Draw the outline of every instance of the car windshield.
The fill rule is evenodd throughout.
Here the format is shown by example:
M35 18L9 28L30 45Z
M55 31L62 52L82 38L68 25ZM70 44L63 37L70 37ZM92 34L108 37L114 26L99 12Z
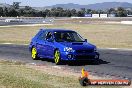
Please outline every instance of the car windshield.
M78 33L74 32L70 32L72 31L68 32L54 32L55 40L57 42L84 42L84 40Z

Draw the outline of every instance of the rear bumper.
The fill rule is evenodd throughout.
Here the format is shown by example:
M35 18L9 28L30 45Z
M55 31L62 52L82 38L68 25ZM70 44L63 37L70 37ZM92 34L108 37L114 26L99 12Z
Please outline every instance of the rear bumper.
M76 61L80 60L78 61L83 60L81 61L86 60L98 60L99 59L99 55L101 55L97 52L89 53L77 53L79 54L75 53L63 52L61 52L61 58L62 60L73 61L78 60Z

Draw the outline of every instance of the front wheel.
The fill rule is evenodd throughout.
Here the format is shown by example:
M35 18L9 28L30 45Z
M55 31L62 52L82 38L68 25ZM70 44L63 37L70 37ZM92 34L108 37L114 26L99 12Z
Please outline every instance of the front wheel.
M56 50L54 54L54 61L56 65L59 65L61 62L60 54L59 50Z

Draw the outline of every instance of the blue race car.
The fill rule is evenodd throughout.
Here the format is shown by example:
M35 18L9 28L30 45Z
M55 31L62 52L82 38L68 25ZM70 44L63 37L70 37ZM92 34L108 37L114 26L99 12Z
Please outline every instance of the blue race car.
M93 45L87 42L87 39L83 39L77 32L71 30L57 29L40 29L40 31L33 37L29 46L29 50L31 51L31 55L33 60L40 58L45 58L54 59L54 61L56 64L60 64L63 61L72 61L89 60L98 60L99 58L99 54L95 45Z

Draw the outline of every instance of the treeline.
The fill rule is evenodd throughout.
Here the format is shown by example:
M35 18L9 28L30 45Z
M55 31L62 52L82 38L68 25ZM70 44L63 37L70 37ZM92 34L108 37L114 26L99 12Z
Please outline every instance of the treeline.
M86 14L115 14L115 16L120 17L126 17L128 13L129 14L132 14L132 10L130 9L127 10L121 7L119 7L115 9L116 8L111 8L104 11L102 10L94 10L82 8L80 10L72 9L64 9L60 7L49 9L42 10L40 11L41 10L36 10L31 7L27 6L26 6L22 8L18 5L21 3L17 2L13 2L13 6L12 4L10 8L4 7L0 7L0 16L7 17L14 17L18 16L31 17L72 17L70 16L78 17L82 17Z

